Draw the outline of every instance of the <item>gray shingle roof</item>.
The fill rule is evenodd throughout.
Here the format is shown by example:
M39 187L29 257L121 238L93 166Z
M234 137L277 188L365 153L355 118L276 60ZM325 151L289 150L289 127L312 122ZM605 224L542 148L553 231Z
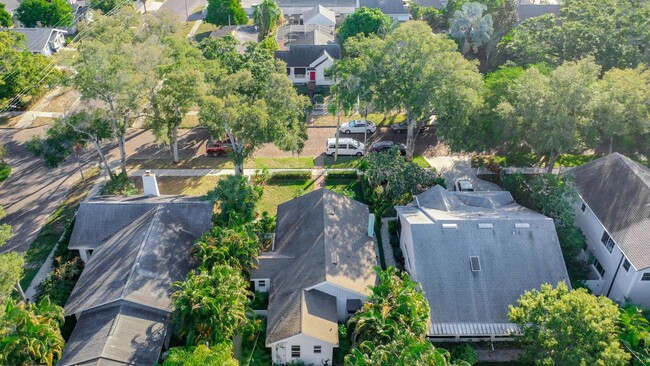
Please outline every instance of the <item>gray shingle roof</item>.
M292 45L289 50L279 51L275 51L275 57L285 62L288 67L307 67L318 58L322 56L324 52L334 59L340 59L340 47L337 43L333 45Z
M5 28L1 28L2 31L13 31L17 33L23 34L26 38L26 48L31 52L41 52L47 45L51 37L53 32L65 32L54 28L11 28L9 29Z
M514 304L524 291L539 287L545 283L557 283L568 278L553 220L514 203L508 192L449 192L438 186L418 196L421 210L416 203L396 208L411 225L415 263L410 263L414 268L412 275L422 286L431 306L432 332L451 327L457 331L474 332L483 329L506 329L508 305ZM472 272L470 265L470 256L479 256L480 272ZM529 228L516 228L517 223L529 224Z
M278 208L276 236L274 255L287 257L291 259L278 259L260 258L259 268L252 273L252 278L271 278L271 288L269 300L266 343L270 344L300 333L309 334L335 344L339 338L335 328L331 334L324 327L330 319L322 319L318 321L312 317L305 318L305 311L309 311L309 303L303 299L305 289L326 281L363 295L368 295L368 286L375 283L376 277L373 268L377 263L374 241L367 235L368 215L368 206L326 189L321 189L282 204ZM322 309L318 312L328 313L328 309ZM324 301L321 306L329 307Z
M168 325L168 315L166 314L125 302L121 302L105 308L94 309L83 313L79 319L73 332L66 344L62 358L57 364L58 366L87 365L127 365L150 366L157 362L165 337Z
M358 0L359 7L378 8L384 13L388 15L408 15L409 13L408 8L404 6L403 1L401 0Z
M197 197L171 196L149 197L138 196L136 197L100 197L83 202L79 209L69 246L70 249L94 249L98 247L107 239L133 222L151 209L161 205L173 207L170 211L181 221L183 229L192 232L197 232L205 230L203 220L192 220L193 215L198 215L204 220L205 206L210 204L201 201Z
M411 2L415 3L423 7L432 7L437 9L441 9L445 7L440 1L441 0L411 0Z
M303 14L303 20L304 24L308 24L313 18L320 14L335 24L336 22L336 17L334 11L331 10L319 4Z
M102 226L111 223L113 218L130 219L129 223L105 241L93 252L65 307L66 314L73 314L119 300L125 300L163 310L170 311L170 287L173 282L181 279L189 270L188 255L195 240L211 227L212 205L207 201L200 201L196 198L180 200L176 197L162 197L152 198L120 199L112 198L83 202L78 213L74 231L81 237L92 237L85 231L101 231ZM100 235L96 236L97 240L103 240L105 231ZM133 219L133 212L142 213ZM115 225L110 225L111 229L115 229Z
M335 39L334 28L320 25L286 25L278 29L276 39L280 46L285 46L290 48L294 45L317 45L336 44Z
M638 270L650 268L650 169L618 153L614 153L573 169L574 184L582 198L604 226L632 264Z
M560 4L519 4L517 7L518 16L519 18L518 23L522 22L528 19L546 14L552 14L559 15L560 9Z

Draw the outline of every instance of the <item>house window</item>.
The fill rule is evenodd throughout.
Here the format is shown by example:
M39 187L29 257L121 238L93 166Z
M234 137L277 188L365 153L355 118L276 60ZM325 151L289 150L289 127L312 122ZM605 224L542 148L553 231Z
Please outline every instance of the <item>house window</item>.
M624 268L626 272L628 272L631 265L629 261L626 258L623 263L623 268Z
M585 212L586 208L586 204L584 203L582 203L581 210L583 212Z
M650 272L645 272L647 273L643 273L643 275L641 281L650 281Z
M300 358L300 353L301 349L300 345L292 345L291 348L291 357L294 358Z
M320 345L315 345L314 348L314 354L321 354L321 352L322 350Z
M291 73L291 68L287 67L286 69L287 75L290 75Z
M306 68L294 68L294 73L295 77L300 78L304 78L306 74Z
M258 283L258 287L261 288L266 288L266 280L259 280Z
M604 278L605 270L597 259L594 259L593 265L594 267L600 275L602 279L603 276Z
M610 236L605 230L601 238L601 241L610 253L612 252L614 246L614 242Z

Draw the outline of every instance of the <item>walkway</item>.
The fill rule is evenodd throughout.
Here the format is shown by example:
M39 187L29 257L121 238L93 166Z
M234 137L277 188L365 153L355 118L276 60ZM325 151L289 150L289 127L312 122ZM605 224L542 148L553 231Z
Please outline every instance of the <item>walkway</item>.
M380 232L381 237L384 256L385 263L387 267L393 266L396 267L397 265L393 254L392 247L390 243L390 237L388 227L388 221L394 220L394 218L383 218Z
M468 178L473 184L475 189L479 191L500 191L502 190L498 185L479 179L476 174L476 169L471 167L471 158L467 155L457 155L455 156L447 156L425 157L426 161L441 174L444 179L448 189L452 189L454 180L458 178Z

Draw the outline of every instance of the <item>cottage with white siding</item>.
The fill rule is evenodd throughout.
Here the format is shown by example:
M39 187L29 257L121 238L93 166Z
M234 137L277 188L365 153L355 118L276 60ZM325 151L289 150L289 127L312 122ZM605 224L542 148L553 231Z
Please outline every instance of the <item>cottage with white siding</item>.
M313 83L318 86L330 86L334 84L334 80L329 76L327 71L333 64L335 59L340 59L340 46L337 44L311 45L298 44L290 46L289 50L285 50L275 51L275 57L283 61L287 64L287 75L294 85Z
M587 284L596 295L604 295L622 305L628 302L645 307L650 306L650 169L618 153L614 153L573 169L574 183L580 199L575 206L577 226L581 228L586 238L587 251L594 256L591 265L592 272Z
M373 268L378 263L368 206L326 189L320 189L278 206L276 232L272 250L259 256L259 266L250 274L255 291L269 292L269 300L266 333L266 347L271 348L273 364L284 364L298 361L314 365L332 364L334 348L339 347L338 323L346 321L360 306L370 293L368 287L376 283L376 274Z
M65 37L66 31L54 28L5 28L1 31L11 31L24 35L26 40L26 49L33 53L41 54L45 56L49 56L60 51L65 45Z
M336 25L336 17L335 12L321 5L315 7L304 13L302 17L304 25L317 25L326 26L334 28Z
M556 232L553 220L515 203L509 192L498 191L486 192L450 192L440 186L435 186L418 196L408 206L396 206L400 236L400 246L404 254L405 267L412 279L420 283L431 307L431 323L427 337L437 341L450 341L511 340L512 336L520 333L519 327L508 320L508 305L515 305L518 298L527 290L538 288L544 283L556 284L561 281L570 284Z

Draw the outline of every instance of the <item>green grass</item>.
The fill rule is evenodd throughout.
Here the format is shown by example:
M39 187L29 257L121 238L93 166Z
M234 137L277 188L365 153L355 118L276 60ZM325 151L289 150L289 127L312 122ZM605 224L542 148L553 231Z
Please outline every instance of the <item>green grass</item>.
M336 162L334 162L334 158L329 156L324 156L324 164L326 168L356 168L362 160L362 157L350 156L339 156Z
M326 181L326 188L349 197L363 203L363 195L360 180L349 180L339 179L329 181L331 180Z
M222 157L200 156L192 159L183 160L176 164L169 160L162 160L158 159L154 160L144 159L129 159L127 165L129 169L235 169L232 157ZM259 157L246 160L244 168L255 169L314 169L314 164L313 157L284 157L274 158Z
M418 155L413 157L413 162L422 168L429 168L431 167L429 163L427 162L423 156Z
M204 195L209 191L215 188L222 176L158 176L157 181L161 195L195 195L199 196ZM139 176L129 177L134 183L139 194L143 194L142 177Z
M294 181L285 181L269 183L263 186L263 195L258 205L257 209L258 213L266 211L271 215L277 215L277 206L303 194L311 192L314 188L312 180L296 180Z
M50 216L25 255L26 268L20 283L23 289L27 289L31 282L38 272L64 231L66 225L73 217L79 205L84 199L100 173L99 168L94 168L87 171L85 175L86 180L83 182L79 180L73 185L63 201Z
M203 21L199 26L194 36L195 40L199 42L205 38L210 36L211 33L216 30L219 29L219 26Z

